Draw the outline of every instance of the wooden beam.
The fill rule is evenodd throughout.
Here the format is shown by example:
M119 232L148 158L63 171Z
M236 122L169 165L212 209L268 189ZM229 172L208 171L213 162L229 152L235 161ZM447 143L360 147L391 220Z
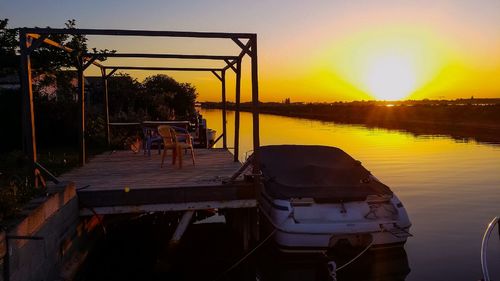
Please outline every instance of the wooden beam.
M246 45L242 43L239 39L235 38L232 38L232 39L242 50L244 52L247 54L252 57L252 54L254 51L250 43L250 40L249 43L248 41Z
M79 216L93 216L96 214L100 215L117 214L143 213L156 212L178 211L197 210L225 209L252 208L257 206L257 203L255 199L241 199L239 200L217 201L189 202L183 203L148 204L138 205L122 205L98 207L93 207L92 210L83 207L80 211Z
M223 68L222 69L222 70L226 70L230 68L235 64L238 59L242 59L239 57L238 56L237 60L235 60L231 62L227 63L227 65Z
M237 64L236 65L236 79L235 100L235 122L234 143L234 162L239 162L239 142L240 120L240 101L241 79L241 60L238 60Z
M108 88L108 78L112 75L114 71L111 71L107 76L106 71L106 69L102 68L101 67L101 71L103 82L103 113L106 126L105 131L105 136L107 143L109 147L111 143L110 138L110 130L109 113L109 109Z
M59 43L49 39L45 38L44 40L43 38L43 43L47 44L52 46L63 50L69 53L75 52L74 51L74 49L67 47ZM43 35L38 34L28 33L27 36L36 39L40 39L44 37L45 36L46 38L46 34L41 34ZM103 67L104 66L99 63L98 64L95 60L91 63L99 67ZM90 61L91 57L84 56L84 60L88 61L89 59Z
M215 201L222 202L230 202L234 200L250 200L255 199L255 191L250 183L244 182L236 182L232 184L218 185L213 185L209 184L205 185L159 188L144 188L132 189L128 192L124 192L123 189L84 190L78 191L78 197L82 207L96 208L99 207L125 206L134 206L154 204L174 204L178 203L187 204ZM200 209L209 209L212 207L200 205Z
M222 134L218 137L217 138L210 146L209 149L213 148L218 141L225 135Z
M185 211L174 232L170 241L169 240L169 245L170 247L174 247L178 245L179 244L182 237L190 223L194 214L194 210L187 210L189 211Z
M226 121L227 115L227 111L226 92L226 86L225 71L221 71L222 81L221 79L222 87L222 103L223 105L222 109L223 137L223 148L227 149L227 119Z
M118 53L100 54L88 53L84 56L104 57L108 57L131 58L155 58L178 59L187 59L210 60L231 60L239 58L236 56L210 55L201 55L179 54L156 54L134 53Z
M34 184L35 178L35 164L37 161L37 152L36 137L35 122L32 85L31 68L31 62L27 44L27 35L21 31L19 36L20 40L20 62L21 60L20 69L20 78L22 95L23 109L23 113L22 117L23 121L23 149L25 154L29 160L30 178Z
M50 39L45 38L43 41L44 43L52 46L63 50L69 53L73 52L74 50ZM37 39L42 38L40 37L47 35L45 34L38 34L28 33L27 36L32 38Z
M222 83L222 78L216 71L212 71L212 72Z
M59 179L44 167L39 163L37 162L35 162L35 168L37 169L46 176L47 176L49 180L56 184L58 184L60 183Z
M31 43L28 49L27 50L28 54L31 54L33 51L34 50L41 46L41 44L43 44L45 39L46 39L48 35L46 33L38 38L32 38L36 40L35 41Z
M253 156L251 155L243 164L231 177L228 181L230 183L234 182L252 163L253 161Z
M257 36L255 36L251 39L251 47L253 54L251 57L251 69L252 91L252 109L253 131L253 170L253 174L256 175L260 173L260 156L259 149L260 145L259 126L259 102L258 79L258 68L257 45ZM255 178L255 185L258 186L260 178L259 180L257 176Z
M165 71L219 71L222 69L216 68L193 68L173 67L156 67L136 66L104 66L104 68L108 69L112 69L133 70L144 70Z
M235 65L238 60L241 61L246 54L247 54L245 50L242 50L238 56L237 59L230 63L230 65ZM246 49L250 48L250 43L252 42L248 41L246 45L245 44ZM230 68L230 66L228 65L224 67L223 70L226 70Z
M227 66L228 67L232 69L235 73L237 72L236 67L235 69L234 65L236 61L224 60L226 62Z
M106 79L110 78L118 69L114 68L116 69L113 69L107 74ZM105 69L107 68L102 68Z
M156 37L172 37L205 38L238 38L249 39L256 34L248 33L232 33L210 32L197 32L175 31L162 31L140 30L129 30L107 29L64 29L42 28L21 28L22 32L26 33L47 34L61 34L84 35L102 35L125 36L133 36Z
M79 162L80 166L84 166L86 162L86 156L85 133L85 96L84 67L83 69L84 63L83 58L77 56L78 87L78 101L79 105L78 120L78 132L79 154Z
M84 62L82 68L83 66L83 70L86 70L90 65L94 63L94 61L98 58L94 57L91 57L88 61Z

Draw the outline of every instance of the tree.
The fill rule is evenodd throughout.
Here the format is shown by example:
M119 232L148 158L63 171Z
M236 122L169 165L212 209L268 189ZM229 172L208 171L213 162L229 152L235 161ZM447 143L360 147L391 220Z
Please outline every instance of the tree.
M7 28L8 23L8 19L0 20L0 75L5 75L11 73L15 73L18 67L19 63L19 58L17 54L17 50L19 45L18 37L18 33L16 29L11 29Z
M188 83L179 83L174 79L166 75L159 74L152 76L146 78L143 83L143 92L140 98L148 101L149 106L148 111L153 119L169 119L173 113L177 119L186 119L195 112L194 105L197 95L195 87Z
M48 38L63 45L73 49L74 51L70 53L67 52L49 45L43 44L38 48L34 50L31 56L32 60L32 67L35 71L42 72L55 72L65 68L75 67L76 63L76 57L79 55L88 51L87 43L87 39L85 35L52 34L49 34ZM64 24L66 29L76 29L76 21L73 19L68 21Z
M144 116L137 117L135 114L141 111L141 105L137 103L137 97L141 89L141 85L138 81L127 74L119 73L108 79L108 83L109 105L110 115L113 116L113 120L128 121L140 121L134 118L142 119Z

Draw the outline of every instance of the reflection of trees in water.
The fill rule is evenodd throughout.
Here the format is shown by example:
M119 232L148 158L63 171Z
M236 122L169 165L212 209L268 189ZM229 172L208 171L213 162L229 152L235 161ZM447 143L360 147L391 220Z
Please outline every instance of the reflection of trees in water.
M482 100L474 99L475 100L437 101L427 101L397 102L389 104L385 102L376 102L318 103L294 103L290 104L282 103L261 103L258 110L262 113L324 121L328 121L346 124L358 124L373 127L400 130L417 135L447 135L458 140L465 140L472 139L482 142L500 144L500 99L486 99ZM242 111L251 111L251 104L245 103L240 106ZM207 103L203 105L208 108L221 108L217 103ZM233 108L230 104L229 108Z

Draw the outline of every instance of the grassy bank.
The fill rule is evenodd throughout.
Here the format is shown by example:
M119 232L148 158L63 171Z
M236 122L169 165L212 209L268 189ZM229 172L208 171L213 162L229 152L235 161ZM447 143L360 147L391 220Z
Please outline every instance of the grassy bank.
M500 99L490 99L484 100L473 99L469 100L441 101L403 101L394 103L384 102L317 103L260 103L259 113L302 118L348 124L359 124L367 126L407 131L416 135L447 135L457 139L464 140L473 139L481 142L500 143ZM205 108L221 108L219 103L204 103ZM251 103L245 103L241 105L241 111L251 111ZM228 109L234 109L234 104L230 104Z

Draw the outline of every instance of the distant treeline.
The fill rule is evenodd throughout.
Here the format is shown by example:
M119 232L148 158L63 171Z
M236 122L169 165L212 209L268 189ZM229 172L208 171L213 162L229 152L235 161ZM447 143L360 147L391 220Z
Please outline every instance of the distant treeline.
M404 130L418 135L423 134L446 134L458 139L467 139L471 138L479 141L500 143L500 99L459 99L454 101L434 100L387 102L381 101L368 101L325 103L260 103L259 108L260 113L327 121L350 124L360 124L372 127L378 127L392 129ZM204 108L221 108L221 103L203 103ZM243 103L240 107L242 111L251 111L251 103ZM228 109L234 109L234 104L228 103Z

